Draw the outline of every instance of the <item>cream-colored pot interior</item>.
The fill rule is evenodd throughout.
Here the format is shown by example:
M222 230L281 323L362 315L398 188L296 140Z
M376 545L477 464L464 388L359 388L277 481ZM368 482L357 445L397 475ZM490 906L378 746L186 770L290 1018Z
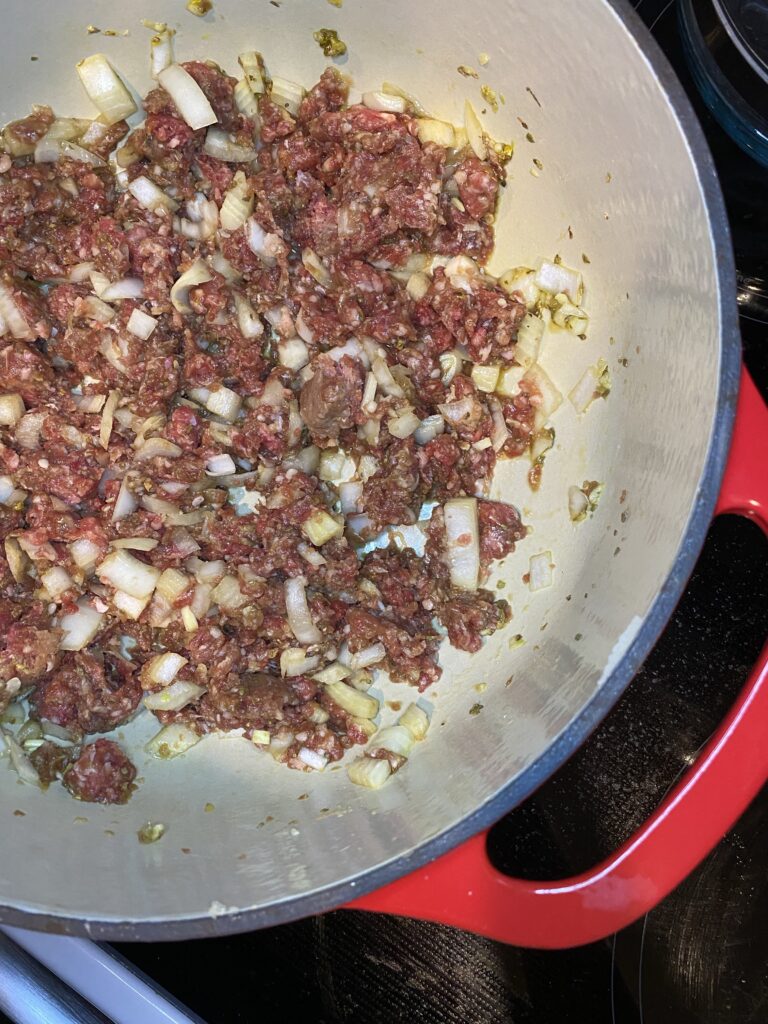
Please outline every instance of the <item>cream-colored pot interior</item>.
M514 609L514 620L475 656L444 650L444 678L424 698L433 715L431 732L402 771L377 793L351 786L343 769L309 775L288 771L241 739L209 738L172 763L154 762L140 750L154 722L142 717L116 737L133 747L142 782L124 808L77 804L58 786L43 794L25 785L0 761L0 907L48 917L47 927L71 928L64 918L85 918L103 935L120 923L213 918L223 928L227 911L259 908L241 927L298 913L286 905L304 896L304 911L331 902L327 889L406 856L449 829L490 800L546 752L619 666L674 565L696 503L715 420L721 357L721 318L713 243L703 190L685 135L656 75L617 13L604 0L458 3L453 0L345 0L341 10L321 0L214 0L214 11L202 20L185 12L183 0L138 0L128 5L87 0L14 0L5 4L0 89L0 119L22 116L34 102L50 102L61 116L93 114L73 67L92 52L105 52L139 94L149 89L149 34L140 19L166 20L177 28L176 59L211 58L232 72L239 51L259 48L274 71L310 85L327 64L311 33L321 27L337 28L350 49L341 67L354 78L354 96L387 80L401 84L437 116L461 122L465 97L484 107L478 88L484 81L504 97L499 110L482 116L491 134L517 144L500 213L492 272L559 253L565 263L584 270L591 321L586 343L562 331L546 337L541 362L564 394L600 356L609 361L613 392L579 418L567 400L553 418L557 439L536 495L526 485L527 462L508 463L498 475L493 494L518 506L533 530L496 572ZM576 525L569 520L566 489L587 479L603 481L606 488L595 517ZM553 587L531 594L523 580L530 554L551 549L556 567ZM141 846L136 831L148 821L166 824L161 841ZM491 57L479 81L459 75L457 65L478 67L482 51ZM89 24L129 33L115 37L86 33ZM413 695L400 686L386 696L405 701Z

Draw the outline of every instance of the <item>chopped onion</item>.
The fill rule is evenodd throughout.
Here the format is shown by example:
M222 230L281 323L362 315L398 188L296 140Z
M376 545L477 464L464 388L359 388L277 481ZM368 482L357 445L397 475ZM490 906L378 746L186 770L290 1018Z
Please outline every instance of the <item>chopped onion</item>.
M516 294L521 297L530 312L539 301L540 294L535 282L536 272L526 267L518 267L506 271L499 279L499 285L510 294Z
M543 260L535 276L535 284L540 290L552 295L564 293L575 303L580 303L582 288L582 277L581 273L565 266L565 265Z
M399 718L399 725L406 727L410 732L415 741L419 741L424 739L429 727L429 719L427 713L415 703L411 703Z
M107 125L112 125L136 112L137 107L128 90L104 54L95 54L79 62L76 67L80 79L89 97L98 109Z
M115 310L109 305L95 295L89 295L82 302L80 306L80 314L85 317L97 323L105 324L111 321L115 315ZM112 348L117 343L115 339L104 339L107 344ZM101 348L106 350L106 346L103 342Z
M401 724L381 729L373 738L370 745L372 749L382 749L406 758L410 755L415 741L409 729Z
M280 656L280 667L281 675L287 678L293 678L311 672L316 669L320 662L319 656L315 656L307 657L304 648L290 648L283 651Z
M86 573L95 567L101 555L101 547L87 538L81 538L72 542L69 546L70 555L79 569Z
M562 395L548 375L537 363L528 368L524 376L521 380L521 384L531 383L537 392L536 401L531 403L535 406L534 426L537 430L544 426L551 416L559 407L562 401Z
M222 418L231 423L236 420L242 405L242 398L235 392L223 386L210 392L205 405L209 412Z
M192 76L180 64L172 64L158 73L157 77L160 84L171 97L182 118L194 131L216 123L217 117L205 94Z
M491 441L494 451L498 453L504 446L510 435L503 413L501 405L497 399L491 397L488 400L488 404L491 411L493 426L491 436Z
M410 436L421 426L420 420L410 408L387 420L387 428L390 434L400 439L404 439Z
M381 91L372 91L363 93L362 100L363 105L371 109L384 112L397 113L404 113L406 109L406 100L401 96L394 96Z
M181 617L184 627L187 632L195 632L199 627L199 623L195 614L190 606L184 606L181 610Z
M257 51L248 51L238 55L238 62L244 73L246 82L253 93L257 95L265 94L266 89L265 79L266 75L264 68L263 59Z
M7 730L0 728L0 734L8 750L12 767L22 781L27 784L40 786L40 778L30 759L16 740Z
M427 292L431 284L431 279L425 272L417 271L409 276L406 285L406 291L409 297L414 301L419 301Z
M5 557L14 580L18 583L22 583L27 574L28 559L21 546L16 538L8 536L4 541L4 545Z
M481 277L479 267L473 259L464 255L451 258L445 265L445 273L454 288L472 294L476 287L481 281Z
M188 659L175 652L166 652L152 658L147 662L142 671L142 679L146 678L151 684L164 687L170 685L183 667L188 663Z
M113 425L114 413L121 398L121 393L116 390L111 390L103 408L102 417L100 426L99 441L102 448L107 449L108 447Z
M182 449L172 442L162 437L154 436L145 440L136 451L136 459L140 461L147 461L153 458L164 458L175 459L182 455Z
M526 372L526 368L521 366L510 366L505 368L501 371L496 389L496 393L508 398L512 398L516 396L520 393L520 383Z
M238 171L235 176L233 184L225 195L220 212L220 222L223 230L231 232L235 231L242 227L250 216L253 210L254 201L252 192L248 185L242 172Z
M353 784L372 789L379 789L386 783L391 773L391 767L387 759L376 759L369 757L361 757L350 763L347 768L348 776Z
M235 103L239 112L248 119L258 124L259 116L258 102L246 78L244 78L237 81L233 91Z
M316 546L321 546L330 540L341 535L344 529L343 524L336 521L331 515L324 511L318 510L311 515L302 525L302 530L307 538Z
M127 330L142 340L147 340L155 329L157 325L158 321L153 317L138 308L134 308L132 311L127 323Z
M322 634L312 620L305 589L306 582L303 576L285 580L284 589L287 616L289 625L295 637L300 643L309 644L319 643L322 639Z
M305 764L313 770L322 771L325 767L328 760L327 756L319 752L303 746L298 753L298 758Z
M464 116L464 126L469 144L477 158L484 161L488 155L488 150L483 129L472 104L468 99L465 103Z
M566 295L561 293L555 296L552 314L552 320L555 325L562 327L581 337L585 334L589 322L589 318L585 310L569 301Z
M236 470L236 466L230 454L224 453L212 457L207 460L205 471L207 475L215 477L232 475Z
M357 690L344 682L340 681L326 685L326 692L330 698L348 713L360 718L371 719L377 715L379 710L379 703L377 699L366 693Z
M204 261L198 258L176 281L172 287L170 293L171 300L176 310L181 313L191 313L192 309L188 302L188 295L190 288L211 281L212 277L210 270Z
M145 610L150 601L150 597L140 598L136 598L120 590L116 590L112 597L112 602L115 608L133 621L137 621Z
M94 264L91 262L82 262L72 267L69 272L68 276L68 280L74 283L82 283L89 279L89 275L94 271Z
M354 671L367 668L380 662L386 657L386 650L384 646L381 642L376 642L354 653L351 652L346 644L343 645L338 657L339 662Z
M313 249L308 248L302 249L302 264L308 272L321 286L326 288L331 285L332 279L327 267Z
M361 509L360 505L363 491L363 484L360 482L346 482L340 484L338 488L340 501L341 510L344 515L359 513Z
M553 575L552 556L551 551L545 551L529 557L529 587L531 591L537 591L551 586L553 581Z
M574 522L579 522L585 518L590 506L589 499L582 489L572 485L568 490L568 506L570 519Z
M545 328L544 320L528 312L521 322L515 344L515 361L526 368L536 363Z
M24 415L25 411L25 407L22 397L18 394L13 393L11 394L0 395L0 426L15 426Z
M123 549L145 551L150 551L157 547L159 542L156 538L140 537L134 537L118 538L110 542L111 547L118 549Z
M152 38L150 43L151 63L151 74L153 79L158 79L159 74L173 63L173 41L174 31L163 25Z
M443 507L450 575L452 585L460 589L472 591L477 590L479 581L480 561L477 498L462 498L447 500Z
M449 403L442 403L438 404L438 408L444 419L451 424L458 425L464 420L471 416L474 408L474 399L470 396L465 397Z
M350 458L342 448L324 450L321 454L318 475L321 480L333 483L337 485L350 480L356 475L356 464L354 459Z
M493 393L497 385L500 373L500 366L491 364L473 364L471 372L471 378L477 389L482 392L488 394Z
M149 709L155 711L177 711L198 699L206 692L206 688L191 682L180 680L172 683L159 692L148 694L144 699L144 705Z
M106 163L102 158L88 150L70 141L54 138L46 135L35 145L34 157L36 163L53 163L62 158L67 158L98 167L105 167Z
M97 574L102 581L111 585L117 590L121 590L133 597L140 599L150 596L154 590L161 571L143 562L124 550L116 550L109 554L97 568Z
M112 515L112 521L115 522L134 512L138 506L138 504L131 491L128 485L128 481L125 477L121 483L120 489L115 503Z
M425 445L445 431L445 421L441 415L436 414L428 417L421 421L420 425L414 433L414 439L420 445Z
M29 340L33 339L33 333L26 320L15 302L12 291L5 282L0 282L0 317L14 338L22 340Z
M543 455L553 447L555 436L555 431L551 428L543 428L535 433L531 441L530 448L530 458L533 464L538 461Z
M267 233L252 215L245 223L245 231L246 241L251 251L271 267L283 249L284 245L279 235L275 233Z
M170 759L183 753L199 742L202 737L185 724L180 722L174 722L161 729L145 746L146 751L157 758Z
M234 292L234 300L236 308L239 328L244 337L250 339L263 336L264 331L264 327L261 320L254 310L250 302L240 292Z
M378 384L386 394L392 397L400 398L404 397L404 392L402 388L396 381L389 366L383 358L378 356L372 360L372 371Z
M146 176L141 175L132 180L128 186L128 190L142 207L156 213L160 209L175 212L178 208L178 203L168 195Z
M453 125L445 121L424 117L416 119L416 127L419 140L422 144L433 143L446 148L453 148L455 141L455 134Z
M9 477L4 475L0 477L0 504L6 504L13 494L15 490L15 486L13 480Z
M58 626L63 632L60 649L74 651L81 650L88 646L100 630L104 616L89 605L84 597L78 603L77 611L63 616L58 620Z
M99 297L106 302L112 302L127 299L137 299L143 297L144 293L144 284L142 280L137 278L124 278L106 287Z
M463 354L459 351L455 349L439 355L439 360L442 372L441 381L446 387L451 384L456 374L461 371L463 363Z
M305 95L305 91L302 86L294 82L280 77L274 76L272 80L272 84L271 97L272 101L285 109L293 116L297 114L301 103Z
M60 596L73 586L73 582L68 572L62 566L55 566L41 574L40 578L43 585L50 596L53 600L57 600Z
M250 162L256 159L257 154L254 148L237 144L228 133L218 128L213 127L208 130L203 148L204 152L210 157L228 162Z
M212 592L211 597L213 602L217 604L226 611L235 610L245 605L248 600L245 595L241 592L238 580L235 577L224 575Z
M294 371L302 369L309 361L309 352L307 346L299 336L283 340L278 343L278 356L280 364Z

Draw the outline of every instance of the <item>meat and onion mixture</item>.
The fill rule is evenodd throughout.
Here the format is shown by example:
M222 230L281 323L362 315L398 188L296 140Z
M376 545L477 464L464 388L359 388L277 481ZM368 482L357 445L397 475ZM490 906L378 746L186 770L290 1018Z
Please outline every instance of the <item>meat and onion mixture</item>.
M25 781L45 785L58 778L78 800L121 803L131 795L137 770L109 734L138 714L155 716L162 727L147 749L170 758L212 731L237 732L293 769L319 771L358 744L352 781L376 787L402 765L429 723L418 703L377 734L378 702L368 691L378 671L413 688L415 699L440 677L439 643L472 652L511 618L508 604L482 586L492 562L508 555L526 531L514 506L485 499L497 460L546 449L546 420L560 396L536 362L543 295L560 310L577 309L573 273L555 262L495 279L485 274L507 153L484 136L470 107L465 128L418 116L401 95L374 92L349 105L349 83L331 67L310 91L268 75L258 54L242 54L239 82L208 61L172 62L170 33L161 28L152 43L155 86L142 101L147 118L130 131L131 98L105 57L90 58L77 68L101 119L60 118L44 106L4 129L0 169L0 707L9 762ZM424 553L381 539L383 530L422 523Z

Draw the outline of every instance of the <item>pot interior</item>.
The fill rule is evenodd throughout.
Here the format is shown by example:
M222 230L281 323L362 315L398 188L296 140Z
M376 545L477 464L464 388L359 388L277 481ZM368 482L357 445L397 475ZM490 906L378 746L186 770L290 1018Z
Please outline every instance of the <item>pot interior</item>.
M60 115L92 115L73 65L92 52L105 52L139 94L149 89L147 17L174 25L176 59L211 58L232 72L239 51L261 49L271 70L310 85L327 64L311 33L321 27L336 28L349 47L342 69L353 77L355 93L391 80L416 95L434 115L461 122L465 98L471 98L491 135L516 143L498 224L492 272L560 254L564 263L584 271L591 321L586 342L558 330L545 338L541 363L565 395L589 365L605 357L613 379L612 394L579 417L567 399L551 419L557 435L536 494L527 485L527 459L504 464L492 495L516 504L533 530L492 577L513 606L514 619L474 656L443 650L444 677L422 699L433 715L430 733L404 768L378 793L353 787L342 769L308 776L278 766L243 740L208 738L180 759L162 764L139 752L154 723L140 718L116 736L134 750L142 784L125 808L77 804L59 787L42 794L0 769L0 808L4 848L0 863L0 904L18 921L17 911L49 916L46 927L83 929L67 918L82 918L96 935L159 937L159 931L131 930L133 925L170 919L178 936L198 929L192 918L226 930L229 910L258 910L235 926L244 927L328 906L335 886L408 856L505 792L496 813L507 808L510 783L517 779L519 797L557 765L544 757L619 666L663 588L680 589L670 576L695 509L718 412L721 318L715 250L702 186L686 137L650 64L615 11L601 0L454 4L348 0L341 9L312 0L285 0L281 5L220 0L203 20L189 15L180 0L137 0L128 6L90 0L28 0L5 28L5 58L0 68L0 117L4 122L48 101ZM568 516L567 487L589 479L606 485L595 516L575 525ZM551 549L556 568L553 587L533 594L523 581L530 554ZM163 840L141 846L136 832L147 820L166 824ZM485 82L504 98L496 113L483 103L478 87ZM491 56L479 81L457 73L460 63L480 69L479 53ZM87 24L130 32L125 36L88 35ZM383 696L406 703L414 694L394 685Z

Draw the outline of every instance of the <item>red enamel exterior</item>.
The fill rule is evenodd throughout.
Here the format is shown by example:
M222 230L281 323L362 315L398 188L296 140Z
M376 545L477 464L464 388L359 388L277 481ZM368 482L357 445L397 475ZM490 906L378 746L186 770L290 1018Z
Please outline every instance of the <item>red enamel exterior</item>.
M486 836L484 832L414 873L347 905L351 909L383 912L434 921L469 930L509 944L542 948L564 948L599 940L623 928L653 908L695 868L735 822L768 779L768 650L766 646L732 709L694 763L639 831L607 860L579 876L553 882L525 881L508 877L493 868L486 853ZM742 374L733 442L715 513L738 513L754 519L768 535L768 410L746 370Z

